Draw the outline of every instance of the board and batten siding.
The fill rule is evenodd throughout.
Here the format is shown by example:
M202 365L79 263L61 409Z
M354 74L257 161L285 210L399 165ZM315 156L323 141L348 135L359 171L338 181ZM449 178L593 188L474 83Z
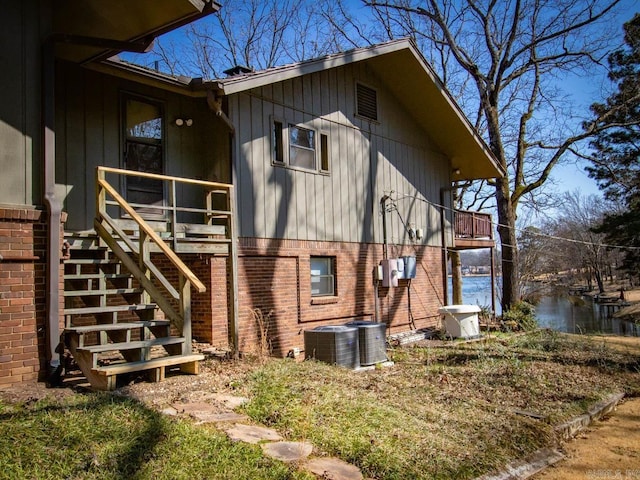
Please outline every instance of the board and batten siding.
M38 205L42 204L41 132L41 35L40 28L45 28L45 16L41 14L40 3L30 0L19 2L2 2L3 27L0 31L0 43L2 50L0 57L0 70L2 74L2 87L0 91L0 167L3 171L0 175L0 204L9 205Z
M60 64L57 71L56 107L56 193L63 202L63 209L69 213L65 229L72 231L91 230L95 213L95 172L98 165L121 168L123 159L122 147L121 100L124 95L133 95L162 103L165 113L165 159L164 173L173 176L229 182L228 132L222 123L208 108L204 98L191 98L68 64ZM204 195L200 192L178 185L177 194L179 204L183 206L202 206ZM177 127L174 122L177 117L193 119L193 127Z
M387 213L387 236L390 244L408 244L409 239L400 218L414 229L420 228L424 231L423 245L441 245L440 209L434 205L440 203L440 188L450 186L450 161L430 143L428 132L424 132L364 64L352 64L269 85L229 96L229 113L236 130L234 183L237 187L240 236L246 237L351 242L383 242L380 201L384 194L393 196L398 210ZM272 118L311 129L328 135L330 172L325 174L272 165ZM377 89L379 122L371 122L355 115L355 95L356 81Z

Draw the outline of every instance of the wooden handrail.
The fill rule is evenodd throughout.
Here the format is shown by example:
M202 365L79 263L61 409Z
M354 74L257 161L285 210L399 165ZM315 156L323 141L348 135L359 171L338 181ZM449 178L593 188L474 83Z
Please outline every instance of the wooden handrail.
M142 177L165 181L175 181L180 183L184 183L228 190L232 188L232 185L224 183L215 182L179 177L151 173L134 170L127 170L109 167L101 166L97 169L104 172L113 173L120 175Z
M158 246L161 251L187 280L201 293L206 291L206 287L198 278L166 244L160 237L144 220L124 199L105 179L98 178L98 185L107 191L115 200L124 211L138 224L140 228L148 237L152 241ZM115 171L102 166L101 170L106 171ZM162 176L156 176L159 178L165 178Z
M234 214L235 205L234 186L229 184L100 166L97 168L96 191L97 212L94 224L99 235L132 274L140 283L148 297L154 301L186 339L185 349L188 354L191 347L191 287L202 293L207 288L178 256L178 252L199 252L198 247L190 248L202 239L207 250L211 245L224 243L230 258L229 280L231 285L229 312L229 342L237 359L239 332L238 325L237 243ZM107 174L148 178L170 184L164 188L169 205L157 205L129 203L127 198L119 193L107 179ZM204 190L204 208L196 208L192 205L179 206L176 188L178 184L188 185L193 192L200 188ZM151 256L152 241L177 270L179 284L171 283L153 262ZM158 221L145 220L136 208L146 208L163 212L164 226L158 225ZM109 208L120 208L121 214L120 219L112 219ZM204 224L191 223L191 219L198 214L203 215ZM169 238L163 238L155 229L169 233ZM140 232L137 241L129 231ZM219 234L219 227L226 228L226 235ZM174 299L178 302L179 312L173 307ZM224 226L219 220L224 219Z

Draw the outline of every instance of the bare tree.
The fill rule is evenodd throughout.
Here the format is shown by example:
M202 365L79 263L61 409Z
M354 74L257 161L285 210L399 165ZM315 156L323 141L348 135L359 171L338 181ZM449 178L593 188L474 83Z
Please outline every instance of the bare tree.
M332 13L320 3L304 0L228 0L218 12L186 26L181 35L173 35L159 39L156 43L151 57L135 56L135 62L167 71L174 75L201 76L205 78L219 78L225 69L239 65L256 69L263 69L333 53L345 49L345 37L337 31L338 23L330 21ZM349 28L349 35L354 34Z
M564 255L566 265L574 267L579 266L584 269L595 279L600 293L604 293L604 280L605 272L609 270L614 259L612 251L605 246L605 234L593 232L593 228L599 225L606 214L610 213L614 206L595 195L582 196L579 191L574 191L563 196L563 204L556 217L548 227L556 238L553 250L560 252Z
M366 4L386 17L384 26L407 25L406 19L411 17L411 34L448 84L454 85L453 92L464 90L462 106L485 136L493 155L509 174L491 185L495 195L502 249L503 310L519 300L519 287L517 237L515 229L517 206L535 194L547 181L553 168L585 139L596 133L603 123L593 120L584 131L571 115L570 107L558 86L561 78L570 72L586 72L600 62L610 47L612 35L607 24L610 15L621 0L504 0L462 0L455 2L444 0L396 0L385 2L366 0ZM398 35L406 35L406 28L397 29Z

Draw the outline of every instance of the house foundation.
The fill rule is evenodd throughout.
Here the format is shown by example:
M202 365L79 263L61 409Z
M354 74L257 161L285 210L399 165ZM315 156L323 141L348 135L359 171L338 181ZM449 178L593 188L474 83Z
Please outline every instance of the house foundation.
M47 218L44 210L31 207L6 207L0 207L0 321L0 388L27 381L44 380L46 373L45 333L47 328L45 271L46 263ZM59 311L63 309L63 299L61 297ZM61 224L59 232L62 239L63 231ZM62 292L63 279L61 274L60 283Z
M415 279L399 281L398 287L383 287L373 276L382 257L382 244L241 238L238 247L239 292L239 351L247 353L256 352L266 344L274 355L284 356L304 348L303 331L322 325L341 324L356 320L366 320L386 323L388 333L436 326L440 320L438 309L443 303L442 275L439 267L441 260L441 248L425 246L397 248L397 255L415 255L417 260L417 274ZM226 259L213 257L206 261L201 260L200 268L190 265L204 280L208 278L212 287L209 293L194 295L193 314L194 338L220 346L228 346L220 343L227 339L227 311ZM312 256L330 257L335 261L335 295L312 296L310 260Z

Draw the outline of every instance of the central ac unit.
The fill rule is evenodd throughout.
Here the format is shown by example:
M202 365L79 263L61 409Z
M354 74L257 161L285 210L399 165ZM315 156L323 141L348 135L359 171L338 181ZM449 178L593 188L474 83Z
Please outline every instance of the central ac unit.
M360 366L359 342L358 329L353 327L343 326L321 326L313 329L304 331L305 354L306 358L311 358L331 364L334 364L354 369Z
M345 326L358 328L359 338L360 364L364 366L383 362L387 361L386 348L386 324L368 321L354 321L345 324Z

